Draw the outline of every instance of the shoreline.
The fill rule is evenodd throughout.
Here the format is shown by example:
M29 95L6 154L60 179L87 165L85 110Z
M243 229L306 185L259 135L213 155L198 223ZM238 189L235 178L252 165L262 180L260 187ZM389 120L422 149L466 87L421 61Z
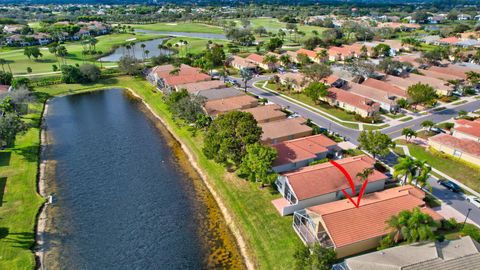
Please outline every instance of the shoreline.
M234 238L242 259L247 269L251 270L255 269L254 265L247 248L246 242L241 234L237 225L234 221L233 216L224 204L216 190L213 188L206 175L196 161L194 156L190 150L172 129L163 118L159 116L143 98L130 88L118 87L118 88L126 90L135 97L139 99L152 116L161 123L179 145L193 168L198 174L217 204L228 228L232 234ZM37 221L35 227L35 245L34 252L36 264L35 269L44 269L44 262L45 250L43 250L44 238L48 217L47 214L48 200L40 208L37 217ZM40 134L39 167L38 172L37 191L43 198L47 199L45 184L45 176L47 166L45 156L45 149L48 144L46 129L44 125L44 120L45 116L48 112L48 99L44 106L41 117ZM100 90L106 90L116 88L114 87L108 88L91 89L84 92L90 92ZM77 93L68 93L60 96L75 94Z
M227 225L235 239L245 264L246 268L250 270L254 270L255 268L253 263L249 255L247 248L246 242L240 232L238 226L234 223L232 215L228 210L224 204L220 197L216 191L208 180L208 178L196 161L195 158L190 150L177 135L173 131L163 118L158 115L144 99L133 90L129 88L123 88L129 91L132 95L139 99L143 104L155 118L161 122L161 124L165 127L175 140L179 143L182 150L185 154L190 162L192 166L201 178L211 194L215 200L223 216Z

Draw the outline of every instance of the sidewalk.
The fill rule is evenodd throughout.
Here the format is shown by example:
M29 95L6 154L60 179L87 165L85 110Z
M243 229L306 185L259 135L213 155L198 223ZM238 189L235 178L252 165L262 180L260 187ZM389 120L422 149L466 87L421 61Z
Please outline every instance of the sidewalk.
M462 223L465 222L465 215L461 213L452 207L442 202L442 205L438 207L432 208L433 210L442 216L446 219L454 218L458 223ZM469 218L468 217L467 222L468 223L473 224L480 228L480 224L475 223L474 221Z

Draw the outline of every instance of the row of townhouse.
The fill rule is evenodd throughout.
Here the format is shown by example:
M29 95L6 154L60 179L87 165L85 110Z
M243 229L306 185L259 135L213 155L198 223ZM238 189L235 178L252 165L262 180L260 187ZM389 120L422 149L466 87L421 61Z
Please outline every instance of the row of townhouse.
M257 72L259 68L266 70L275 70L279 67L278 63L264 63L265 56L253 53L244 58L239 56L232 56L228 61L229 65L234 68L239 70L243 69L247 69L252 71ZM270 52L266 55L273 55L279 59L280 55L275 53Z
M473 120L461 119L457 119L455 122L452 134L439 134L429 138L428 143L431 148L448 155L454 158L462 160L478 166L480 163L480 119Z

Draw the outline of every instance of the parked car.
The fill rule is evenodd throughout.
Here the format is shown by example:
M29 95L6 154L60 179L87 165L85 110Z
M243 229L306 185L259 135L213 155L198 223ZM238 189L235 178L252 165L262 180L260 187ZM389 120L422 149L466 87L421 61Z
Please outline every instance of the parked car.
M439 183L441 185L454 192L460 192L462 190L460 186L459 186L453 182L445 179L441 179L436 182Z
M433 127L429 130L436 133L438 134L441 133L446 133L446 131L440 128L436 127Z
M480 198L470 195L472 196L467 196L466 200L474 205L478 208L480 208Z

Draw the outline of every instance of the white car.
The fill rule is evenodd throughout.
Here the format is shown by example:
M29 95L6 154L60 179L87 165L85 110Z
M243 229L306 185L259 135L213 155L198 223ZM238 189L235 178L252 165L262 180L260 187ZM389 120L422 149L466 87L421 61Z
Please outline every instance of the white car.
M480 208L480 198L476 197L477 196L473 196L469 195L471 196L466 196L466 200L471 203L475 205L478 208Z

